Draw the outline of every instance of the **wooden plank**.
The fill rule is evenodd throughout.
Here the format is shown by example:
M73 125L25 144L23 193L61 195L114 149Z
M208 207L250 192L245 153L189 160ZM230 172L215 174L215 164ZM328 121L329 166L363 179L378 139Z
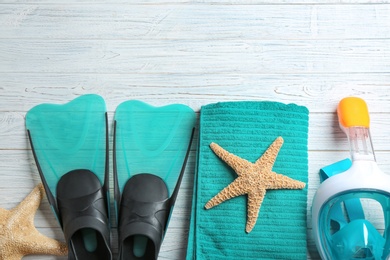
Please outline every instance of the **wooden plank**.
M0 27L0 39L25 39L29 38L62 39L125 39L129 40L180 39L203 40L253 39L260 40L286 39L290 40L307 39L355 39L390 38L389 28L390 24L390 5L377 4L372 5L254 5L250 7L243 5L180 5L176 4L154 5L118 5L96 4L91 5L81 4L66 5L62 4L44 6L35 4L2 4L0 11L0 24L8 25ZM364 19L360 16L364 12Z
M313 0L135 0L130 2L125 0L117 0L113 1L101 0L71 0L61 4L65 6L72 4L81 4L90 5L101 4L110 5L117 4L126 6L127 5L150 4L148 5L182 4L191 4L222 5L269 5L288 5L292 6L297 5L319 5L330 4L339 6L352 4L356 5L363 4L361 5L374 4L385 4L390 3L389 0L317 0L319 1ZM54 5L58 4L58 1L52 0L8 0L1 2L4 4L24 4L47 5Z
M253 100L257 101L268 100L289 103L293 102L308 107L311 113L333 113L339 101L345 96L358 96L366 100L371 112L385 113L390 111L390 73L384 73L372 74L368 73L346 74L339 73L329 74L324 73L296 74L240 74L236 73L228 74L181 74L177 73L157 74L138 73L133 74L55 73L0 73L0 94L2 98L0 105L0 111L23 112L19 114L4 114L0 117L2 122L12 124L16 117L23 117L25 112L36 105L47 102L64 103L80 95L91 93L99 94L105 98L108 111L113 112L121 102L131 99L139 99L157 106L165 105L171 103L184 103L192 107L195 111L199 111L202 105L223 101Z
M0 152L4 151L4 165L18 164L17 160L21 157L32 162L31 152L25 149L30 149L24 123L24 112L0 112ZM308 146L310 151L346 151L349 149L346 136L341 130L338 124L338 120L335 112L331 113L311 113L309 117L309 141ZM380 151L390 151L390 142L387 131L390 127L390 113L371 113L371 133L375 150ZM113 113L109 113L109 129L112 129ZM16 152L16 155L7 155L8 152ZM113 137L110 134L110 143ZM332 108L336 109L337 103Z
M187 41L163 40L151 40L147 42L136 40L65 40L41 40L1 39L0 44L0 72L7 73L26 73L30 72L39 73L125 73L130 75L141 73L220 74L280 74L343 73L387 73L390 65L390 56L386 55L390 50L390 39L354 40L260 40L239 40L203 41L191 40Z

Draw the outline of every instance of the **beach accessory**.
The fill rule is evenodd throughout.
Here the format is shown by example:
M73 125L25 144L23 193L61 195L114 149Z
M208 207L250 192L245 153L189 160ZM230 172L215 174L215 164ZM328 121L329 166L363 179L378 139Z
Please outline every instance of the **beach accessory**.
M106 107L103 98L97 95L83 95L64 105L50 104L41 104L31 109L26 116L26 125L32 150L38 170L50 204L63 230L69 251L67 259L88 259L95 260L112 259L110 244L109 202L108 187L109 183L108 160L108 137Z
M119 245L119 259L127 260L136 259L157 259L164 236L166 232L175 201L180 187L192 141L196 117L194 112L190 107L179 104L174 104L161 107L154 107L140 101L133 100L124 102L118 106L115 113L114 134L114 171L115 205L118 223Z
M211 210L204 209L207 202L227 186L238 178L228 158L237 156L240 163L246 159L248 166L257 161L262 154L267 154L267 150L271 145L272 157L276 158L273 166L268 164L267 168L306 184L308 171L307 160L308 110L304 107L293 104L286 105L278 102L259 102L243 101L241 102L225 102L206 105L201 108L199 138L199 146L197 160L197 169L194 182L194 192L187 253L187 260L202 259L306 259L306 212L307 188L300 190L268 190L263 200L256 224L250 233L246 233L244 228L247 221L247 196L238 196L225 201ZM285 141L279 151L282 140L279 136ZM248 210L255 212L256 208Z
M284 175L272 172L272 168L275 162L278 153L283 143L283 137L278 137L259 159L254 163L248 162L248 161L228 152L217 144L213 143L210 146L214 153L224 161L237 173L238 177L230 184L206 203L205 208L209 209L231 198L245 194L248 194L248 202L246 232L251 232L254 227L257 220L261 205L266 194L266 190L285 189L302 189L305 187L305 183L290 178Z
M349 97L340 101L337 111L341 128L347 135L351 152L352 164L350 168L346 167L345 161L322 169L322 173L333 172L332 176L325 180L318 189L313 200L312 209L312 218L314 239L320 255L323 259L388 259L390 251L390 176L383 173L377 165L369 131L369 115L367 106L363 99L353 97ZM381 221L371 222L367 217L372 214L372 205L379 205L376 211L377 219L382 219L382 228L378 227ZM341 174L336 170L340 167L344 170Z

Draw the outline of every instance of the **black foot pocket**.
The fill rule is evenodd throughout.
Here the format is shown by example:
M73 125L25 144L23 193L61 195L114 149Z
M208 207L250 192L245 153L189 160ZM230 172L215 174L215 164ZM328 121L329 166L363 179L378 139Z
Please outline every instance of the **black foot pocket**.
M157 259L158 255L163 239L171 208L169 201L169 194L165 183L160 177L150 174L138 174L129 179L124 188L119 213L119 259L125 260L140 259L146 260Z
M85 259L98 260L108 260L112 259L110 247L110 233L106 194L104 194L100 181L95 174L88 170L74 170L62 176L57 185L57 202L63 230L69 249L69 255L68 259L76 259L81 260Z

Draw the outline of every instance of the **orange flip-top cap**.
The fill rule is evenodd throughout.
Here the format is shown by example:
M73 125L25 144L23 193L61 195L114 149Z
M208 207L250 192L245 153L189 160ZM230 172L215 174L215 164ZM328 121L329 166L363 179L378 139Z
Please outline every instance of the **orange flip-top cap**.
M356 97L348 97L341 100L337 108L337 111L340 124L344 127L350 127L359 126L368 128L370 122L368 108L366 103L363 99Z

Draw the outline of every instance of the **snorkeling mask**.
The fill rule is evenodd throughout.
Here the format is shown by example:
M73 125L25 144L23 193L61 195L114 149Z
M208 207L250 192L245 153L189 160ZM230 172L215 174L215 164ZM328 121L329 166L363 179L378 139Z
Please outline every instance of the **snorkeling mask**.
M322 179L326 179L319 187L314 197L312 207L312 221L314 238L317 248L322 259L336 260L363 259L390 259L390 176L383 173L377 166L369 130L369 114L365 101L359 98L349 97L340 101L337 110L340 126L347 135L350 147L352 162L348 159L326 167L320 170Z

